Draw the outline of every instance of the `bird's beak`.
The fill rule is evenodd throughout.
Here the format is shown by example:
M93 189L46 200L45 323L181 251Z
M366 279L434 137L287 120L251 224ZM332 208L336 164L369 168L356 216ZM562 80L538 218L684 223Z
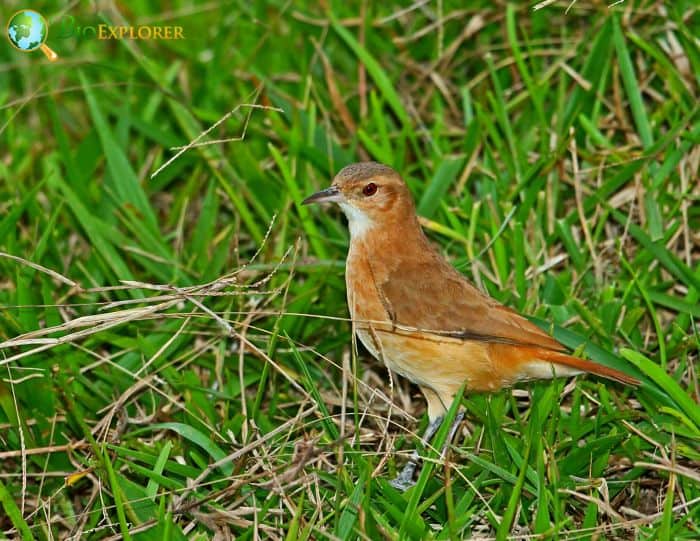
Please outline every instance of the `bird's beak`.
M345 200L345 198L341 191L335 186L330 186L329 188L325 189L313 194L302 201L302 204L305 205L316 203L327 202L341 202Z

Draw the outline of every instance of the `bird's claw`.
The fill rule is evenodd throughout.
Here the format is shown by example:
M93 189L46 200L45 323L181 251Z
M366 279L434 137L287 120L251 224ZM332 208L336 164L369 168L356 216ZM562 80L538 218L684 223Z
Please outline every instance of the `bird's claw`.
M403 479L399 476L389 482L390 485L401 492L405 492L416 484L414 480L407 481Z
M416 484L413 478L416 467L416 463L413 461L409 461L395 478L389 482L390 485L400 491L404 492Z

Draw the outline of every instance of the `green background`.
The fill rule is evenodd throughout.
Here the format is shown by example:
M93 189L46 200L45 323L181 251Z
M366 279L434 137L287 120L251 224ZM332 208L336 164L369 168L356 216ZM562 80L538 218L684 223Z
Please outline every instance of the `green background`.
M50 23L47 43L60 57L57 62L0 45L0 533L28 539L88 538L200 539L229 534L241 539L518 538L536 534L545 539L697 539L700 535L698 331L700 281L699 128L700 19L696 2L573 2L557 2L538 10L525 3L481 2L356 3L350 2L137 2L32 4ZM410 185L429 236L467 277L498 300L540 320L577 353L641 377L640 388L628 388L591 377L530 384L489 396L469 393L462 402L468 418L443 466L433 448L416 487L403 495L387 485L427 422L417 389L394 377L361 349L355 355L346 311L343 273L348 234L338 209L300 207L303 197L327 185L343 165L369 158L400 170ZM66 15L78 25L182 25L185 40L135 42L61 36ZM158 168L190 142L212 143L190 148L152 178ZM2 4L3 25L21 5Z

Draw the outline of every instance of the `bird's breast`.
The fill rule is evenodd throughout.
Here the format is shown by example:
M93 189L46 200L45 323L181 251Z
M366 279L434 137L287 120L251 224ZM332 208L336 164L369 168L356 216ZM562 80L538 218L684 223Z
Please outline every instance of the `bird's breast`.
M387 308L383 302L376 284L376 272L365 255L351 245L346 266L346 282L348 306L351 318L357 327L363 328L370 324L392 323Z
M362 251L351 245L346 266L346 279L348 306L356 335L367 350L377 359L393 371L418 384L424 384L426 368L435 357L437 344L425 341L401 330L392 319L391 308L383 298L377 285L377 279L381 277L382 269L374 267Z

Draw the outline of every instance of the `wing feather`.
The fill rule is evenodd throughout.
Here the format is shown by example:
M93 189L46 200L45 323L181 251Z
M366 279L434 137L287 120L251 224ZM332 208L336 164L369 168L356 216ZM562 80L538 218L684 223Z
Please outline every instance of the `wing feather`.
M394 269L385 274L377 285L378 291L394 323L449 336L518 345L536 346L558 351L565 350L564 346L538 327L516 312L484 294L471 284L437 253L424 253L420 261L403 261ZM431 277L441 277L433 281Z

